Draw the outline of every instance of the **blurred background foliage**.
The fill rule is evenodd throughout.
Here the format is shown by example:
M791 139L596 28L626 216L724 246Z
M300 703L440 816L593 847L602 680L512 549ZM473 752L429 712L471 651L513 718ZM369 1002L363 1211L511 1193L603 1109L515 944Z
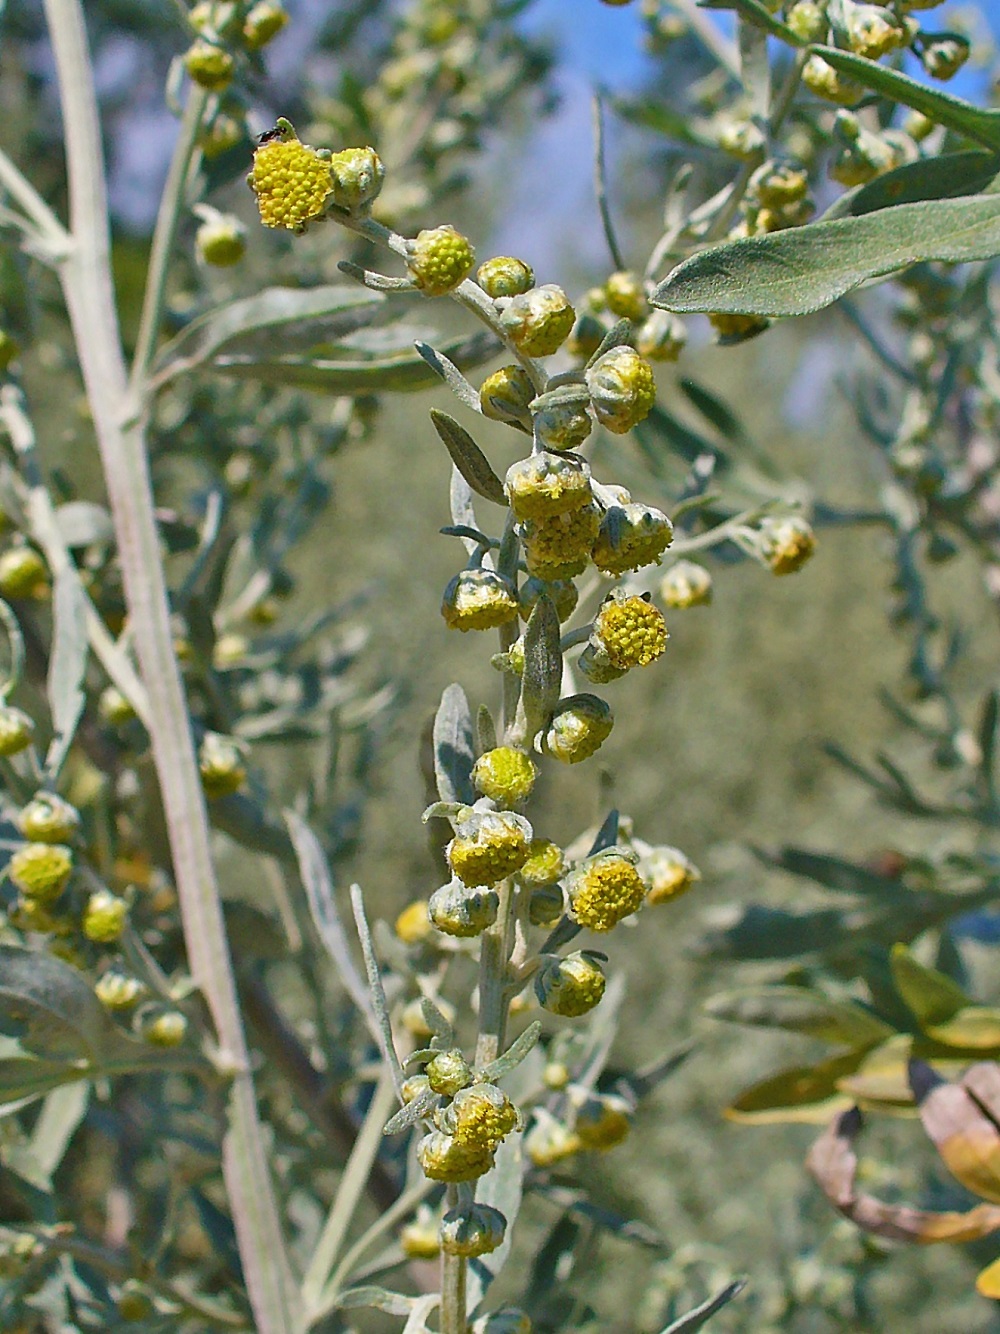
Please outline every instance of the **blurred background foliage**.
M908 1020L889 979L888 946L903 939L985 1005L1000 1004L995 965L996 917L956 902L994 894L996 806L967 813L995 725L996 607L981 578L992 557L974 544L906 569L885 502L892 471L851 404L862 382L896 411L884 368L837 308L733 347L715 346L697 318L679 368L734 409L742 429L725 438L664 375L660 402L704 444L817 507L819 553L798 578L778 581L749 561L720 564L713 606L673 614L666 663L628 686L629 700L593 774L571 772L541 806L551 838L574 836L582 809L600 819L610 802L629 814L646 840L680 846L704 874L696 893L611 942L612 966L628 979L613 1064L640 1066L693 1036L697 1043L681 1074L643 1102L628 1142L589 1167L598 1204L641 1223L663 1243L636 1245L539 1205L518 1236L525 1268L575 1254L568 1281L584 1328L592 1306L604 1328L626 1329L615 1314L645 1290L636 1328L654 1330L738 1271L751 1276L749 1293L714 1319L719 1331L1000 1330L992 1305L972 1292L974 1269L991 1258L990 1245L888 1253L837 1219L802 1169L814 1126L732 1124L723 1109L778 1068L829 1056L815 1036L730 1028L720 994L778 983L811 987L832 997L871 999L902 1033ZM285 802L311 784L337 881L363 884L372 914L389 920L437 881L419 814L426 802L419 741L444 686L458 678L474 703L497 688L477 646L448 636L437 603L455 564L454 541L433 535L445 522L449 461L429 425L427 408L453 406L443 389L350 402L214 377L164 393L155 428L158 497L173 517L175 587L190 573L187 629L197 656L218 654L216 629L199 642L198 582L213 576L191 562L221 475L234 494L221 547L250 546L270 624L231 627L250 647L225 677L225 695L258 720L253 782ZM315 144L376 143L390 174L383 205L402 230L451 221L475 239L481 255L506 247L578 295L611 273L589 184L590 130L564 11L510 2L484 23L486 81L468 79L469 49L423 70L411 5L298 3L288 29L240 87L253 134L287 114ZM162 86L187 35L180 8L125 0L93 0L87 7L106 119L117 224L114 261L126 337L134 336L153 214L176 123L162 108ZM712 66L695 37L668 32L652 5L645 63L607 56L616 85L607 146L612 205L629 257L645 256L657 237L664 183L680 159L696 162L706 188L726 170L696 115ZM98 469L53 285L4 251L0 290L6 326L39 349L24 373L47 469L69 496L101 500ZM194 260L194 218L181 235L190 259L171 286L169 312L176 329L209 304L278 282L304 287L337 280L336 261L353 257L344 234L320 228L294 241L262 235L244 182L251 140L244 135L209 163L212 205L243 218L250 236L241 267L212 271ZM50 64L38 5L10 0L0 47L0 142L58 207L63 176ZM878 1191L946 1206L960 1193L905 1121L870 1136ZM669 512L681 476L678 425L625 442L603 438L593 461ZM270 892L246 842L246 813L235 807L219 856L225 893L272 913ZM329 606L337 616L294 652L300 687L315 706L265 745L291 635ZM111 1123L64 1166L82 1200L102 1198L112 1173ZM850 771L845 755L869 767L881 753L914 779L928 809ZM290 968L270 968L269 987L304 1033L316 1028ZM450 311L416 305L411 321L438 344L467 332ZM579 1L618 45L644 40L636 17ZM486 422L478 434L500 473L510 460L506 435ZM865 308L884 331L893 299L877 289ZM917 661L942 662L956 646L945 677ZM898 616L907 597L933 610ZM856 511L876 521L833 522ZM332 717L337 742L319 736Z

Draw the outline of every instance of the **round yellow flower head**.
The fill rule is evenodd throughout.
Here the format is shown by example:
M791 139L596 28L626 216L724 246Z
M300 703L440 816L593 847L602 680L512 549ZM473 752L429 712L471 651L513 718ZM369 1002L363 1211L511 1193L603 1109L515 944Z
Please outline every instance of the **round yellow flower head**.
M163 1048L171 1048L179 1046L185 1039L188 1029L188 1022L184 1014L175 1010L167 1010L159 1013L143 1027L142 1035L146 1041L152 1045Z
M505 481L505 490L512 510L517 520L546 519L579 509L590 503L592 495L590 469L582 459L543 452L518 460L509 468Z
M537 772L536 766L524 752L508 746L500 746L481 755L476 761L472 771L472 780L478 792L505 806L511 807L519 805L527 799L533 789Z
M0 704L0 756L9 756L20 752L30 745L34 734L34 724L32 719L20 709L4 704Z
M487 1254L497 1249L503 1242L506 1229L506 1219L500 1211L491 1206L474 1202L470 1207L453 1209L446 1213L441 1223L440 1240L441 1249L447 1254L472 1258Z
M450 581L443 595L441 611L448 626L463 631L492 629L517 618L518 606L515 590L509 581L494 571L483 568L463 570Z
M506 422L526 420L529 405L535 396L534 386L526 371L518 365L510 365L501 368L487 377L480 389L480 403L483 415L490 419Z
M592 552L593 563L603 572L615 575L659 563L660 557L673 540L673 527L671 521L659 509L631 502L623 506L611 506L604 515L598 537Z
M587 565L600 528L601 512L595 504L588 504L576 510L541 520L529 520L523 525L522 536L526 566L531 575L547 582L570 579L583 572Z
M630 271L617 271L610 276L605 284L605 296L608 309L617 316L637 322L642 319L646 309L646 296L642 280L637 273Z
M94 987L95 995L105 1008L114 1011L125 1011L134 1007L146 993L146 986L138 979L114 969L103 974Z
M671 901L688 892L701 877L700 871L680 850L667 846L659 846L652 849L641 857L639 865L642 876L649 886L645 901L650 904L658 904Z
M904 29L894 20L894 16L886 9L871 4L851 4L846 11L846 34L848 46L853 53L875 61L898 48L905 42L906 36Z
M663 310L654 310L638 327L635 338L637 352L648 360L670 362L677 361L686 344L687 332L685 324L676 314Z
M262 223L273 228L286 228L296 233L302 233L310 222L323 216L334 189L329 157L300 142L288 120L279 120L277 128L264 136L254 155L254 164L248 181L256 196Z
M524 1147L528 1157L534 1166L541 1168L551 1167L577 1154L583 1147L581 1138L543 1109L536 1110L534 1122L525 1136Z
M668 636L663 616L646 598L615 590L605 601L595 619L591 643L606 654L613 668L622 671L652 663L665 651Z
M585 760L595 753L611 733L614 722L612 711L605 701L592 694L583 693L567 697L558 702L543 736L542 743L545 752L563 763L572 764Z
M231 83L235 67L235 61L228 52L208 41L198 40L188 49L183 58L183 63L188 74L194 83L210 92L221 92Z
M608 932L621 920L637 911L645 899L647 887L636 868L634 857L620 849L612 848L590 857L571 873L567 885L571 913L579 924L596 932Z
M765 518L760 525L759 541L763 557L773 573L780 576L796 572L812 557L816 548L816 540L812 528L805 520L794 515L783 518L773 517Z
M60 896L68 881L73 867L73 850L65 845L33 842L22 846L11 857L8 868L11 881L25 899L44 904L52 903Z
M437 1094L448 1097L452 1097L472 1082L473 1076L472 1071L460 1050L451 1049L437 1054L428 1062L425 1068L429 1088Z
M475 262L475 252L468 239L450 225L443 225L436 228L422 230L413 241L408 263L411 276L416 286L428 296L442 296L454 290L467 277Z
M520 869L528 858L532 836L531 826L523 817L508 811L477 812L459 826L446 851L448 862L455 875L468 887L489 886Z
M798 37L807 42L823 43L829 30L829 20L824 7L812 0L797 0L786 13L786 23Z
M47 596L49 589L48 569L42 557L31 547L20 545L8 549L0 555L0 597L15 600L28 599L41 600Z
M329 162L333 190L332 195L334 204L353 213L366 212L380 192L385 178L385 169L375 150L370 147L355 147L332 154Z
M865 90L860 84L842 75L819 55L812 55L806 62L802 74L802 81L815 95L825 100L844 105L851 105L859 101Z
M542 357L554 354L570 334L575 321L575 313L564 291L556 285L545 284L514 297L501 316L501 325L520 351L531 357Z
M537 410L532 417L533 431L540 442L548 448L559 450L577 449L593 431L593 421L585 405L572 402L550 404Z
M756 170L751 177L747 191L762 207L782 209L803 199L808 194L809 184L808 172L798 164L788 161L768 161Z
M424 1137L417 1148L417 1157L425 1176L432 1180L454 1183L474 1180L488 1172L493 1167L494 1157L492 1149L460 1141L453 1136L436 1129Z
M22 808L17 817L17 825L24 838L30 841L48 843L64 843L73 839L79 829L80 817L76 808L55 793L39 792Z
M496 921L499 904L498 895L491 889L473 888L456 879L433 892L428 904L428 916L433 927L445 934L461 938L469 938L479 935Z
M548 886L557 882L565 872L565 862L562 850L557 844L549 840L537 838L532 840L529 846L529 856L518 873L522 881L530 885Z
M477 282L491 298L512 297L520 295L530 290L534 285L534 273L530 266L518 258L503 256L484 261L477 273Z
M712 576L709 571L697 563L685 560L681 560L671 567L664 575L660 585L660 595L665 605L672 608L685 609L696 606L709 604L712 600L713 586Z
M492 1154L507 1135L521 1126L520 1115L516 1107L502 1090L490 1083L479 1083L462 1089L456 1093L452 1101L440 1114L441 1128L452 1135L460 1143L486 1149Z
M414 1219L400 1230L399 1237L400 1246L404 1254L411 1259L436 1259L440 1252L439 1223L433 1212L427 1206L422 1206Z
M623 434L640 422L649 414L655 401L656 388L651 365L631 347L622 345L611 349L586 371L585 377L595 415L606 428L614 433Z
M412 902L399 913L393 927L397 936L405 945L417 944L427 939L431 929L427 900L421 899Z
M563 958L551 958L536 976L534 986L539 1003L548 1012L564 1017L579 1017L593 1009L602 999L606 985L606 978L598 960L587 952L576 951Z
M213 732L207 732L198 749L199 770L203 789L207 798L217 798L236 793L246 781L247 772L240 746L229 737Z
M208 265L216 267L230 267L239 263L246 251L246 232L242 224L234 217L219 215L202 223L196 234L196 247L199 258Z
M128 918L128 906L125 900L104 889L92 893L84 911L82 925L84 934L88 939L97 943L112 943L120 938Z
M270 42L288 23L289 15L280 5L272 3L268 0L259 0L248 12L244 21L242 31L243 39L249 49L260 50Z
M574 1125L575 1132L585 1148L605 1151L622 1142L627 1136L631 1128L631 1117L629 1105L622 1098L611 1095L595 1095L589 1097L577 1110Z

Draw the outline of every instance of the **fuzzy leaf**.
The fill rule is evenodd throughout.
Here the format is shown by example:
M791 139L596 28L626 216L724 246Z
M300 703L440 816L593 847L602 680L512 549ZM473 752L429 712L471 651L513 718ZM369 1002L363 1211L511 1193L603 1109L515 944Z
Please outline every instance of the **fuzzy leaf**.
M693 1334L704 1327L709 1319L743 1291L747 1283L747 1279L738 1279L733 1281L713 1297L671 1323L661 1334Z
M804 987L784 986L762 986L745 988L713 997L706 1005L706 1012L712 1017L726 1022L795 1032L827 1042L855 1049L871 1047L892 1036L892 1029L860 1006L849 1002L832 1001Z
M527 623L524 640L524 666L520 706L523 710L525 722L525 738L529 743L547 723L558 700L562 678L563 663L560 648L560 625L553 603L547 596L543 595L538 598Z
M818 45L809 48L836 70L884 97L923 113L935 122L993 150L1000 150L1000 111L983 109L952 95L930 87L887 66L840 49Z
M278 385L341 395L373 393L387 391L416 391L432 387L439 382L436 373L415 350L362 360L314 358L285 358L221 355L212 363L218 371L234 377L252 380L260 384ZM482 332L446 344L442 351L461 369L479 366L493 358L501 349L501 344L491 333Z
M86 600L76 568L68 564L55 575L53 595L53 646L48 675L47 692L52 719L54 735L45 762L46 772L52 776L58 774L75 734L85 703L83 684L87 667L89 647L87 628Z
M513 1240L516 1220L522 1200L523 1169L522 1134L507 1135L497 1150L493 1168L477 1182L476 1199L499 1210L506 1220L507 1226L504 1240L500 1247L488 1254L470 1261L467 1280L468 1310L474 1314L483 1300L491 1283L501 1271L509 1256Z
M865 1231L890 1240L915 1242L923 1244L976 1240L1000 1228L1000 1208L988 1204L980 1205L967 1212L928 1212L900 1205L887 1204L867 1194L859 1194L855 1187L857 1160L851 1145L862 1125L861 1113L854 1107L840 1114L813 1145L807 1158L807 1167L830 1202L838 1211Z
M944 974L921 964L905 944L897 943L891 951L891 964L893 979L902 998L915 1017L921 1028L926 1030L946 1024L962 1011L970 1006L970 999L960 987Z
M250 353L256 350L267 351L279 345L286 351L294 347L311 347L340 338L371 322L385 306L385 298L352 284L301 289L276 287L266 289L253 297L237 300L218 307L192 321L161 352L155 364L161 381L196 367L225 351Z
M924 261L964 262L991 258L1000 253L1000 196L989 194L968 198L932 200L881 209L874 213L819 222L762 236L744 238L707 249L681 263L655 290L650 303L677 312L720 312L776 317L807 314L819 310L863 283Z
M845 193L823 215L824 221L843 216L859 216L892 206L926 200L970 196L984 191L1000 170L1000 158L993 152L978 149L943 154L907 163Z
M430 409L430 416L435 429L446 447L454 465L474 492L493 503L506 507L507 501L503 484L493 470L486 456L469 433L454 418L437 409Z
M434 722L433 735L435 776L440 799L444 802L457 802L471 805L475 799L470 773L474 762L472 716L465 693L461 686L456 683L445 688Z
M519 1065L535 1047L541 1035L542 1026L540 1021L535 1020L517 1037L504 1053L481 1069L479 1074L482 1079L491 1082L496 1082L505 1077Z
M456 396L465 406L478 413L482 412L479 393L449 358L438 352L424 341L416 340L414 345L418 353L439 378L444 381Z

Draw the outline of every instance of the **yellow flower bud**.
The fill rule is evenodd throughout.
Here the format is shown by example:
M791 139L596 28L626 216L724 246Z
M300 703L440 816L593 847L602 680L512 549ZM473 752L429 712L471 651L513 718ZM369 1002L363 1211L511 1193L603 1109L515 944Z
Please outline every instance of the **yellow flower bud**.
M585 374L586 382L595 414L601 424L614 433L623 434L640 422L649 414L655 401L656 389L652 369L647 361L631 347L619 346L607 351Z
M120 898L107 890L102 889L91 894L84 911L82 924L84 935L90 940L97 943L112 943L120 938L128 918L128 906L124 899Z
M432 297L445 295L454 290L467 277L475 262L475 252L467 239L448 224L419 232L413 243L408 263L412 280L426 295Z
M8 868L11 881L25 898L44 904L52 903L60 896L70 877L73 867L73 850L65 845L33 842L24 845L12 855Z
M712 576L708 570L694 562L681 560L671 567L664 575L659 588L661 598L666 606L678 609L684 609L696 606L709 604L712 600L713 588Z
M207 41L199 40L190 47L183 57L183 64L193 82L205 90L212 92L219 92L225 89L232 81L235 65L233 57L225 50Z
M465 631L495 628L517 618L518 606L515 590L509 581L494 571L483 568L463 570L450 581L443 595L441 613L449 627Z
M590 503L592 495L590 469L582 459L543 452L518 460L508 471L505 480L505 491L515 517L519 520L546 519L578 509Z
M529 796L534 786L537 768L526 754L511 747L501 746L485 753L478 758L472 770L472 779L477 791L503 805L510 807L522 804Z
M575 313L563 290L556 285L546 284L514 297L501 316L501 324L516 346L528 356L542 357L554 354L570 334L575 320Z
M491 298L512 297L520 295L530 290L534 285L534 273L530 266L515 257L500 256L486 261L480 267L477 273L477 282Z
M559 701L543 734L542 743L545 753L566 764L575 764L587 759L595 753L611 733L614 721L612 711L605 701L592 694L575 694Z
M528 858L532 833L530 824L522 817L510 811L477 812L459 826L446 851L448 862L454 874L468 887L490 886L519 869Z
M662 614L645 598L614 590L605 601L595 619L592 640L594 646L605 653L612 667L622 672L637 666L645 666L656 660L665 650L668 636Z
M274 228L284 227L297 233L303 232L308 223L323 216L333 190L333 182L329 160L314 149L300 142L288 122L283 120L276 130L269 132L256 150L249 182L257 198L262 224Z
M645 899L647 887L636 868L634 858L616 847L590 857L572 872L567 883L571 915L583 926L596 932L605 932L612 929L621 920L637 911Z
M536 976L534 984L536 995L541 1006L549 1012L564 1017L580 1017L596 1007L602 998L606 987L606 979L598 960L587 952L576 951L563 958L550 958Z
M20 811L17 818L17 825L24 838L30 841L44 843L63 843L71 841L79 830L80 816L76 808L55 793L39 792Z

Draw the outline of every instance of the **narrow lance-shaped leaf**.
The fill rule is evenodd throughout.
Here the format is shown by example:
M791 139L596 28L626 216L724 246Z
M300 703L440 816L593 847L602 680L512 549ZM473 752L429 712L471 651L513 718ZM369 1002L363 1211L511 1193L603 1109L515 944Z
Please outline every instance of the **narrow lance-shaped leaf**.
M860 1006L849 1002L833 1001L803 987L775 986L771 987L751 987L715 996L706 1004L706 1012L713 1018L732 1023L795 1032L834 1044L857 1048L873 1046L893 1036L892 1029Z
M856 1190L857 1159L851 1144L862 1126L861 1113L854 1107L838 1116L813 1145L807 1158L807 1168L834 1207L863 1230L890 1240L929 1244L937 1242L961 1242L979 1239L1000 1228L1000 1208L987 1204L979 1205L967 1212L930 1212L899 1205L891 1205Z
M430 388L439 383L436 373L414 349L403 353L366 359L290 358L242 356L226 353L215 358L212 364L220 373L262 384L277 385L334 394L362 394L389 391L415 391ZM488 331L449 342L441 350L460 369L479 366L493 358L501 349L501 342Z
M452 461L472 490L484 498L498 505L506 506L507 502L502 483L493 470L486 456L469 433L451 416L437 409L431 409L430 414L433 425L447 449Z
M471 780L471 770L474 762L472 717L470 708L464 691L460 685L454 683L445 688L435 719L433 732L434 766L439 797L444 802L474 803L475 797Z
M817 311L865 282L924 261L964 262L989 259L1000 253L1000 194L965 198L932 200L896 206L860 216L823 221L763 236L743 238L704 250L680 264L655 290L650 303L677 312L715 312L776 317L802 315Z
M476 412L482 412L479 394L475 388L448 357L440 353L427 343L417 340L414 344L417 352L440 379L442 379L465 406Z
M970 1005L970 999L960 987L944 974L921 964L905 944L897 943L890 954L893 979L900 994L922 1029L932 1026L944 1024Z
M83 687L89 651L86 601L76 568L68 564L56 572L53 594L53 646L48 675L47 690L54 731L53 739L46 757L46 771L51 776L57 775L73 740L85 703Z
M996 153L979 149L941 154L907 163L843 194L823 215L823 221L845 216L859 216L889 207L926 200L970 196L984 191L1000 170L1000 158Z
M886 98L921 112L936 123L995 150L1000 150L1000 111L981 108L943 91L931 88L890 67L837 48L819 45L809 48L839 72Z
M529 618L524 637L524 668L519 713L523 710L525 740L530 742L547 722L558 700L563 666L560 644L560 630L558 618L553 604L549 598L543 595L538 600Z

